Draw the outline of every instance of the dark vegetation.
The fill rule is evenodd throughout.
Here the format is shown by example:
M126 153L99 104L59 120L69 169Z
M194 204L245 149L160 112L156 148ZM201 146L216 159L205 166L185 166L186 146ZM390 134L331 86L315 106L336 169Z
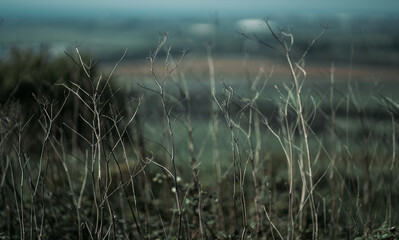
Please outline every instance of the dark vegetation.
M399 101L387 96L361 94L350 77L341 86L335 82L333 65L325 88L313 88L305 83L306 75L305 57L309 46L296 48L305 54L291 57L293 35L268 29L273 33L272 44L291 70L291 78L273 86L269 82L274 73L262 69L249 75L249 85L235 86L228 81L219 81L213 68L212 45L207 45L209 72L202 91L198 91L179 69L180 62L184 60L184 52L176 55L167 46L167 36L163 35L149 58L149 79L141 81L133 92L126 92L111 74L101 75L94 61L79 52L79 48L55 59L44 50L38 54L13 48L8 59L0 62L0 192L0 239L280 239L398 239L399 183L396 155ZM243 34L245 38L257 41L253 36ZM116 70L123 57L114 65ZM271 52L270 46L263 46Z

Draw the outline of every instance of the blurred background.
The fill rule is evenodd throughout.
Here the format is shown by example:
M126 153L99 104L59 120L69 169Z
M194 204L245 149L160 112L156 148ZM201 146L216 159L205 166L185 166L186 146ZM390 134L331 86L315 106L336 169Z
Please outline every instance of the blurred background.
M104 1L57 1L43 0L33 1L21 0L6 1L0 3L0 98L3 103L11 98L26 100L31 98L31 91L39 95L54 92L61 94L60 88L54 87L54 83L60 83L76 78L76 67L68 55L76 57L74 46L78 46L85 59L94 63L93 72L108 74L127 49L126 55L115 73L116 79L115 84L121 84L126 93L136 96L142 89L136 84L151 79L148 56L154 52L163 33L168 33L167 47L171 46L173 56L178 57L182 51L187 52L179 68L190 83L190 90L198 98L191 101L200 115L205 113L198 108L211 100L208 95L209 71L207 56L209 49L214 60L215 76L219 86L217 91L223 91L222 82L227 82L245 93L246 84L254 79L261 68L268 73L274 69L271 81L276 86L281 87L291 80L284 56L258 42L244 37L242 33L253 39L258 39L274 47L279 47L266 25L266 19L276 32L293 33L294 39L291 55L294 61L298 60L314 38L327 26L327 30L310 50L306 58L307 79L304 87L318 92L319 96L326 96L330 87L332 65L337 93L334 97L337 104L343 99L343 92L349 85L348 81L353 81L355 91L359 96L358 107L366 107L371 115L379 119L382 115L389 120L389 116L383 112L374 97L385 96L396 99L398 86L399 66L399 2L395 0L386 0L382 2L357 0L318 1L314 0L296 1L292 0L280 1L229 1L221 0L187 1L177 0L163 1L159 0L147 2L122 0L114 2ZM268 86L261 101L278 97L278 91ZM165 57L165 50L159 53ZM172 92L177 88L171 85Z
M387 0L382 2L357 0L349 1L319 1L313 0L297 1L291 0L281 1L261 0L244 1L187 1L177 0L163 1L159 0L147 2L122 0L114 2L104 1L51 1L47 0L31 1L21 0L13 1L5 0L0 3L0 59L6 59L11 48L16 46L36 49L37 50L45 48L53 55L63 54L76 44L80 45L81 49L91 53L99 61L116 61L127 47L128 49L127 59L144 60L155 47L159 38L159 32L169 32L169 44L175 49L188 50L189 54L201 56L206 53L204 44L213 41L215 45L214 52L216 56L242 57L244 51L253 56L273 57L270 50L255 43L244 39L238 32L244 32L249 35L255 34L264 40L272 40L263 20L269 19L277 32L280 28L295 35L295 48L302 51L313 37L322 30L322 25L327 24L330 28L310 53L309 60L321 63L331 61L345 63L350 59L351 46L353 45L355 53L353 57L354 63L390 67L399 67L399 2L394 0Z
M117 68L115 85L122 85L126 93L136 96L143 90L136 84L151 79L148 56L154 52L163 33L169 33L166 48L170 46L175 59L185 50L185 56L179 68L190 83L190 90L197 99L191 99L200 115L205 113L198 108L212 99L208 97L209 71L207 56L209 49L214 60L215 76L219 86L216 91L223 91L222 82L227 82L244 93L248 83L257 77L260 67L267 73L274 69L271 82L280 87L291 81L287 65L283 56L270 48L244 37L242 33L253 39L258 39L274 47L279 47L266 25L266 19L275 32L293 33L294 39L291 55L294 61L298 60L314 38L327 26L327 30L310 50L306 58L307 81L304 86L322 96L328 94L331 78L331 68L333 64L335 86L338 92L334 97L337 104L342 100L349 81L353 81L355 91L359 96L358 107L366 107L371 116L387 118L374 98L381 95L396 99L398 86L399 66L399 2L395 0L386 0L382 2L358 0L317 1L313 0L298 1L290 0L283 1L261 0L244 1L229 0L210 1L156 0L151 2L122 0L114 2L104 1L57 1L43 0L33 1L21 0L11 1L7 0L0 3L0 102L8 101L10 97L24 100L31 99L31 91L39 95L54 92L61 94L60 88L54 87L54 83L60 83L76 78L77 68L67 54L76 57L74 46L78 46L85 60L94 63L93 72L108 74L127 49L126 55ZM278 91L268 86L261 101L278 97ZM163 49L159 63L162 67L165 54ZM177 88L171 85L172 92Z
M183 51L187 51L181 68L188 78L200 80L208 79L207 47L211 47L214 60L216 77L223 82L227 79L240 82L244 79L254 78L261 66L267 73L274 66L274 74L272 79L276 81L289 80L289 72L283 56L257 42L244 38L241 33L277 47L277 43L268 30L264 20L268 20L276 32L282 31L293 34L294 42L291 54L294 60L298 59L309 44L322 30L324 26L329 26L327 30L310 50L306 58L306 66L309 82L329 83L331 65L334 64L335 82L346 84L348 78L370 85L360 91L368 97L370 91L389 96L395 96L396 83L399 73L399 1L387 0L382 2L358 0L317 1L313 0L298 1L290 0L283 1L261 0L245 1L188 1L176 0L164 1L158 0L149 2L121 0L114 2L104 1L57 1L43 0L33 1L21 0L11 1L7 0L0 3L0 66L2 70L0 96L3 101L8 99L18 82L34 85L40 90L38 79L49 79L50 83L61 82L69 77L66 65L72 63L66 53L75 54L74 46L79 46L80 51L89 59L93 59L99 72L109 73L127 48L126 54L116 73L123 84L127 81L137 82L150 76L148 56L155 50L162 33L168 32L167 46L171 46L173 55L177 56ZM41 71L32 77L31 70L47 68L52 70ZM136 88L137 84L127 84L126 88ZM31 95L21 90L19 95ZM375 92L375 84L379 86Z

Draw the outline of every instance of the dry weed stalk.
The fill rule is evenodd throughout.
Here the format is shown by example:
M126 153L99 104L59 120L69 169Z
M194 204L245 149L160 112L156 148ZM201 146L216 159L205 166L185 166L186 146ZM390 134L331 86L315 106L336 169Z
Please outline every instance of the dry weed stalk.
M85 63L77 47L76 46L77 61L69 55L84 73L86 82L76 82L62 83L61 85L77 98L85 108L80 111L79 119L89 128L89 134L85 135L66 123L63 124L74 133L84 142L90 147L90 157L85 162L85 176L80 189L79 199L74 201L77 211L81 211L81 203L85 188L88 170L90 172L92 184L92 191L95 209L96 219L94 223L84 222L84 225L92 238L100 239L116 235L117 216L109 200L112 195L120 189L124 189L125 194L140 240L145 238L138 216L137 203L132 206L128 197L125 187L130 184L134 198L135 200L134 176L138 175L129 167L129 163L124 142L124 138L127 133L128 128L131 124L136 116L140 101L131 117L129 118L124 126L120 127L120 123L124 117L113 105L114 97L115 93L111 91L110 82L115 70L126 54L127 49L117 63L116 63L109 76L104 80L101 74L97 79L92 75L91 70L93 63ZM114 189L112 189L112 175L110 165L110 160L118 146L122 147L123 155L129 175L129 182L124 182L121 171L119 171L120 177L120 184ZM112 137L115 130L116 136L116 141L109 148L110 152L106 155L105 146L109 145L105 140ZM68 171L64 160L64 167L66 174ZM120 170L119 164L115 158L114 158L118 168ZM104 219L107 211L108 219ZM78 236L81 237L80 231ZM78 220L80 226L80 220Z
M313 231L312 239L319 239L319 234L318 211L316 205L314 194L314 178L312 168L312 158L310 150L309 137L309 128L303 107L304 107L302 90L303 84L306 78L305 63L305 58L309 50L314 44L323 34L327 27L325 25L322 31L311 41L307 49L303 53L297 61L294 61L291 55L291 50L294 43L294 37L292 34L281 31L277 33L273 30L268 21L265 21L270 32L280 47L275 47L272 45L259 39L256 35L252 38L244 33L241 33L245 38L253 40L280 53L285 59L288 65L293 84L293 89L288 89L287 106L289 105L296 113L300 128L300 131L303 137L303 141L305 150L305 158L304 160L300 154L299 159L300 170L302 177L303 184L301 200L301 209L305 202L304 192L305 188L309 198L312 221ZM292 206L290 203L291 234L290 239L294 239L294 225L292 211ZM286 149L284 151L288 161L288 165L292 166L293 162L291 156ZM293 178L292 173L290 173L290 178ZM290 139L291 133L287 133ZM307 172L307 177L303 174ZM306 161L306 171L305 168L305 159Z
M167 128L169 136L170 145L169 149L170 155L170 159L172 166L171 174L173 178L175 198L179 216L178 223L177 239L181 239L183 227L182 225L183 215L182 204L178 182L178 177L177 173L175 160L176 156L175 143L175 139L173 129L173 125L171 117L171 110L168 105L166 98L167 94L166 89L166 81L178 66L185 54L184 50L183 52L178 60L174 64L170 65L171 53L171 46L167 50L165 60L165 66L163 76L156 73L155 67L155 63L160 52L164 47L166 43L168 34L164 33L160 40L156 49L149 58L150 62L150 70L152 77L152 79L156 85L157 89L152 89L142 86L140 86L150 91L155 93L159 96L162 106L164 116L166 120ZM169 172L166 167L162 166L161 167ZM168 149L167 146L163 148Z

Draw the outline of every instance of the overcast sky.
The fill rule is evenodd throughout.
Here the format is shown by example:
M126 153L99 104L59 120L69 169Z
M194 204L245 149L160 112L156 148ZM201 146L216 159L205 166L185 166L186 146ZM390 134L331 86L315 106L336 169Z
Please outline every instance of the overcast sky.
M211 13L216 11L222 14L235 13L233 14L260 13L270 14L277 12L285 13L289 12L320 13L350 13L357 14L361 13L372 14L392 14L399 13L399 0L291 0L185 0L116 0L112 1L108 0L9 0L1 0L0 5L0 17L42 16L54 15L57 16L67 15L99 16L104 14L113 15L140 14L145 15L180 14L204 14Z

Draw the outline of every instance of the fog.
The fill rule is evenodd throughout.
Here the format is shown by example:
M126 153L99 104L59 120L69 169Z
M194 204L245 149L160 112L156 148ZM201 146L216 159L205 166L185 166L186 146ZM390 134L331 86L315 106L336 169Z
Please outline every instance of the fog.
M350 1L340 0L331 1L321 0L306 0L302 1L288 0L283 1L261 0L244 1L230 0L231 1L224 0L214 1L210 0L196 1L192 0L188 1L177 0L161 1L163 0L147 1L128 0L110 1L102 0L96 1L92 0L84 1L73 0L69 1L60 1L40 0L36 1L20 0L3 0L0 4L0 17L15 17L76 16L96 17L115 16L129 16L133 15L148 16L172 15L189 16L193 14L198 15L208 15L215 11L221 14L248 15L266 15L279 13L334 14L339 13L377 15L395 14L399 12L399 1L393 0L376 1L370 0L354 0Z

